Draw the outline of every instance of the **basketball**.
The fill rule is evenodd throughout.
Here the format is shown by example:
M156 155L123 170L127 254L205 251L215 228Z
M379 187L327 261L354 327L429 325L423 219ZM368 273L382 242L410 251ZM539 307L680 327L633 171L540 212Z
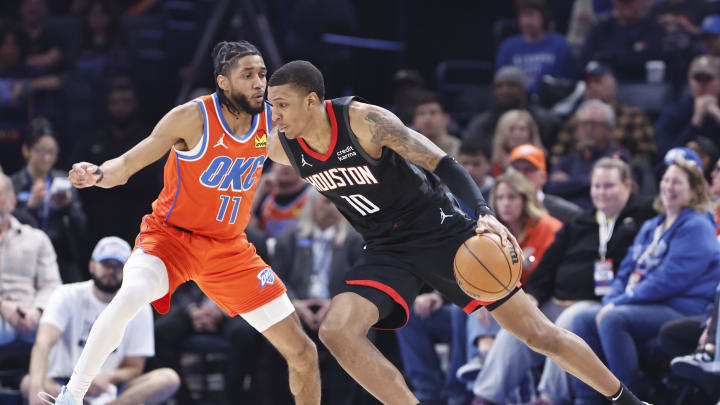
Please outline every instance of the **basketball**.
M492 233L484 233L472 237L463 243L459 248L454 259L454 272L457 283L465 293L471 297L481 301L496 301L508 295L515 287L522 273L522 264L519 256L512 245L508 243L504 249L501 245L500 237Z

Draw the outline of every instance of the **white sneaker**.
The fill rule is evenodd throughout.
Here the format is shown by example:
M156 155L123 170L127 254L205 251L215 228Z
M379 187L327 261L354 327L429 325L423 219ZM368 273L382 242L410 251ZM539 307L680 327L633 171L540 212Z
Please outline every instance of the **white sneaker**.
M108 404L113 401L117 398L117 388L114 384L109 384L107 390L100 395L96 397L85 397L85 402L89 405L104 405Z
M62 386L61 391L58 397L53 397L45 392L39 392L37 395L39 399L48 404L53 405L77 405L73 398L67 390L66 386Z

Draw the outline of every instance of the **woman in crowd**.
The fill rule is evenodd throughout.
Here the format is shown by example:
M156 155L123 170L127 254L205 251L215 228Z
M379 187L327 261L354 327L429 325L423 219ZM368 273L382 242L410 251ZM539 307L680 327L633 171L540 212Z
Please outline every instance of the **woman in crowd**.
M77 195L77 191L67 179L67 172L53 169L58 157L59 147L49 122L45 118L39 117L31 121L28 135L22 147L22 153L27 163L25 167L11 176L17 197L18 207L23 207L32 215L39 225L48 235L52 242L58 257L58 263L63 283L75 282L87 279L80 271L78 264L79 253L78 246L82 246L82 239L86 233L87 219Z
M602 303L582 310L574 319L572 330L586 341L605 360L612 371L627 386L639 368L639 346L657 336L663 324L683 317L702 314L713 301L716 287L720 278L720 246L715 236L714 226L708 215L710 208L710 192L701 169L700 159L694 154L678 159L668 166L660 183L660 193L654 206L659 215L645 222L621 264L617 274L612 283L610 293L603 298ZM605 400L584 384L573 378L572 383L576 393L575 405L602 404Z
M492 175L497 176L505 172L509 164L508 160L510 153L514 147L524 144L532 144L544 150L541 140L538 127L531 115L526 110L511 110L504 113L499 119L497 124L493 141L492 170Z

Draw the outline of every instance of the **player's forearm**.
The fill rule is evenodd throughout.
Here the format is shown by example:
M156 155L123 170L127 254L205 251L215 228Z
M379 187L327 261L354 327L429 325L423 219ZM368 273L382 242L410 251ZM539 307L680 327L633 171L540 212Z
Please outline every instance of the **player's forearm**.
M127 166L124 162L123 156L106 161L100 167L101 178L96 182L96 186L104 188L111 188L116 186L125 184L128 180L130 176Z
M493 215L479 188L467 171L452 158L446 155L440 161L435 167L434 172L448 187L452 193L472 209L476 216L484 215L488 214Z
M31 353L29 369L30 389L31 390L30 394L33 395L33 390L42 390L48 363L48 358L51 348L41 342L36 342L33 346Z

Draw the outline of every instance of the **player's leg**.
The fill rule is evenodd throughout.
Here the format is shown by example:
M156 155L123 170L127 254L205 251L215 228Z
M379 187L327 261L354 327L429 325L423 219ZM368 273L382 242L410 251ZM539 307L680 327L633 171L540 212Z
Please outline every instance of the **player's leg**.
M320 405L321 388L317 349L314 343L305 333L296 312L292 312L290 315L261 332L287 361L289 369L289 379L290 389L295 399L295 403L299 405ZM280 297L292 306L287 296Z
M168 291L168 274L165 264L158 257L136 250L127 261L123 270L123 283L117 294L100 315L93 325L84 348L67 385L67 390L74 399L76 404L80 404L92 381L111 352L117 348L121 342L126 328L131 319L144 307L151 302L164 296Z
M504 329L516 336L532 349L550 358L559 366L575 376L605 396L612 397L621 394L620 398L616 403L627 404L642 404L626 388L622 388L620 381L614 376L585 342L573 333L558 327L548 320L528 298L523 291L519 291L494 310L491 313Z
M340 364L359 384L384 404L395 405L415 405L419 402L407 385L401 373L372 343L367 337L369 329L378 322L380 313L377 305L364 297L352 292L346 292L336 296L332 299L328 313L319 330L320 338Z
M118 397L113 401L113 405L131 405L138 404L153 405L162 403L175 393L181 383L180 378L176 372L169 368L160 368L140 375L127 383Z

